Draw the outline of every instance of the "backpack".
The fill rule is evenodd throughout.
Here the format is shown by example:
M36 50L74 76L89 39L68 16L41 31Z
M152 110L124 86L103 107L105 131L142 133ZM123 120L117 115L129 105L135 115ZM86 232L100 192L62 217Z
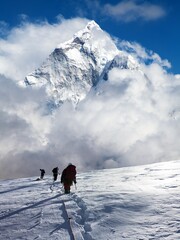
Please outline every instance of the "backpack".
M59 173L58 172L58 167L55 168L51 171L55 174Z

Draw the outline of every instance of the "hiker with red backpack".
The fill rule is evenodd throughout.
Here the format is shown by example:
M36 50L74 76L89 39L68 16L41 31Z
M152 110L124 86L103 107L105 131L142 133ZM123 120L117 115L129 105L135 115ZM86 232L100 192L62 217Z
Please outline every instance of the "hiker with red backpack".
M76 183L76 165L75 167L72 163L68 163L70 164L63 170L61 177L61 182L64 186L64 191L66 194L70 193L70 188L74 181L75 185Z

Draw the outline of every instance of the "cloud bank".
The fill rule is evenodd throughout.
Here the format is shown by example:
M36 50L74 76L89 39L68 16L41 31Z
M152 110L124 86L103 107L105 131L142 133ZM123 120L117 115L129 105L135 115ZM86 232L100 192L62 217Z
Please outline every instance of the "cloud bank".
M180 128L180 76L168 73L164 67L171 67L167 60L163 60L157 55L149 52L139 45L122 41L121 46L126 50L130 48L134 49L134 57L141 58L141 71L122 69L112 69L109 73L109 80L98 85L96 90L92 90L84 101L80 102L76 109L68 102L51 115L47 115L45 107L47 96L43 89L23 89L17 83L22 80L25 76L40 64L59 43L69 39L77 31L86 25L87 19L62 20L54 25L46 23L31 24L26 22L11 31L6 39L0 39L0 81L1 85L0 92L0 127L1 131L0 148L0 178L8 178L34 176L39 174L39 168L44 168L49 175L53 167L58 166L62 170L70 162L76 163L78 171L86 171L92 169L96 169L118 167L170 160L180 159L180 144L179 140ZM143 60L150 59L150 64L144 64Z
M7 77L15 79L17 81L24 79L24 76L31 72L41 64L54 49L57 45L65 41L70 39L73 35L75 33L81 29L84 28L87 23L86 19L77 18L73 20L65 20L60 17L58 22L54 24L50 24L47 22L41 22L33 23L26 21L22 21L20 25L10 30L9 33L5 39L0 39L0 73ZM3 32L6 32L5 28Z
M166 14L165 9L164 9L160 6L153 4L149 2L143 1L143 2L132 0L124 0L126 1L122 1L115 5L109 4L105 4L103 8L103 10L104 14L113 18L119 21L128 22L137 21L135 20L151 21L156 20L165 16Z

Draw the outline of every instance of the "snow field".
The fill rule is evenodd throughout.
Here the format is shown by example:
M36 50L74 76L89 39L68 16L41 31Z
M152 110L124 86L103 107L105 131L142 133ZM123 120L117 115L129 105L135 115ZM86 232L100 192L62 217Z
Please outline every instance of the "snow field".
M73 185L70 194L64 195L62 186L59 181L52 185L52 177L47 175L43 181L35 181L36 177L11 180L0 180L0 239L7 240L21 240L37 240L41 239L46 240L103 240L160 240L180 240L180 161L167 162L149 165L117 169L109 169L82 173L77 175L77 189Z

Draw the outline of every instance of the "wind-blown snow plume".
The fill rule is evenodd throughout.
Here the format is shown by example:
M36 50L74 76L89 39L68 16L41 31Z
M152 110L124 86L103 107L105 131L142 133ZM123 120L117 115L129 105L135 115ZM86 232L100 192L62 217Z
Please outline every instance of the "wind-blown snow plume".
M0 79L3 86L0 90L1 114L0 121L3 126L1 137L0 161L1 167L0 178L13 177L36 175L40 167L46 168L49 173L56 164L62 169L69 161L75 163L80 171L91 169L107 168L141 164L166 160L178 159L180 155L180 144L178 140L180 131L180 105L180 84L179 77L167 72L163 65L163 60L150 56L151 63L146 64L141 55L141 61L138 60L138 55L124 50L119 50L108 35L95 25L92 36L83 34L89 29L81 30L73 39L74 29L69 35L71 40L63 44L64 39L59 36L59 46L53 42L49 49L50 58L41 65L43 56L39 56L36 64L39 68L39 73L36 69L33 78L26 78L27 83L34 86L23 89L6 77L10 77L17 82L22 82L22 74L19 67L19 61L13 63L14 69L19 69L21 77L14 76L14 71L6 73L2 68L0 73L6 75ZM57 51L62 51L64 46L64 63L68 64L69 69L64 66L57 66L58 61L51 62L53 56L58 57ZM17 37L15 45L25 48L17 43L31 28L33 32L37 26L28 25L25 32L24 26L19 33L15 31ZM12 52L4 58L0 58L0 65L11 59L15 58L17 52ZM27 66L31 60L30 53L26 52L26 57L22 54L24 62L20 64ZM71 20L71 24L79 22L85 26L88 20ZM64 22L56 25L60 30L62 26L70 26L69 22ZM104 43L98 48L99 52L95 50L94 46L98 46L98 41L104 39ZM57 79L52 71L47 74L49 69L54 70L57 75L61 77ZM52 45L57 48L51 55ZM10 41L8 37L4 42L8 45ZM107 51L111 45L111 53ZM43 41L40 34L39 42ZM48 106L51 106L50 112L48 112ZM51 28L47 28L48 34ZM34 70L31 65L31 72ZM53 108L60 105L60 108ZM36 77L38 76L40 81Z

